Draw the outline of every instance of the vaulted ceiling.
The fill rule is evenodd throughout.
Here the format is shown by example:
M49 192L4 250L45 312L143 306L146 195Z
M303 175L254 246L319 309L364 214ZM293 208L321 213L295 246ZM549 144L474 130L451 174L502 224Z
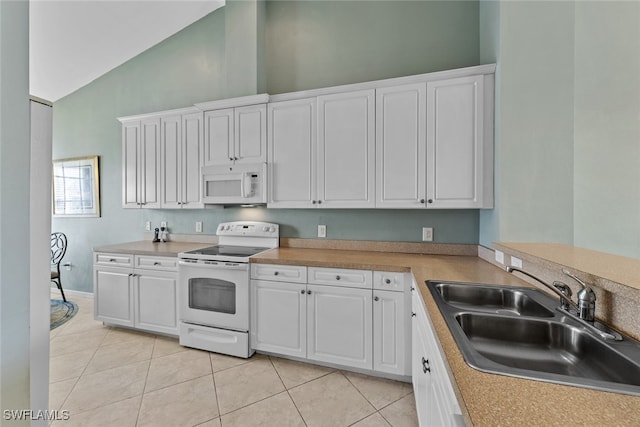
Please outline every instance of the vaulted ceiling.
M30 94L37 97L53 102L73 92L224 5L226 0L30 0Z

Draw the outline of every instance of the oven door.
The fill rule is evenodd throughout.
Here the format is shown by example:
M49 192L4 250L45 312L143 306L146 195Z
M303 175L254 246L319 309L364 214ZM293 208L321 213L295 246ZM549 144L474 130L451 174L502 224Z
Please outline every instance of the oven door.
M221 262L197 260L179 260L179 284L180 318L182 322L246 332L249 327L249 269L246 263Z

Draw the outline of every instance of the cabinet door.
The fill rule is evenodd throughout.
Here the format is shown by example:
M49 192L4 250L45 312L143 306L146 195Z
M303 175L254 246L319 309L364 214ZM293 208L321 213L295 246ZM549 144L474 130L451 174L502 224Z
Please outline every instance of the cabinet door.
M152 271L136 270L135 281L135 327L141 329L174 335L178 335L177 300L177 274L168 272L156 272Z
M483 208L483 139L484 115L483 108L484 100L483 75L427 82L427 207L438 208Z
M179 208L181 201L181 165L182 155L181 151L182 143L182 131L181 127L182 123L180 115L174 115L161 118L161 203L163 208Z
M233 108L218 110L204 112L204 160L203 162L205 166L216 165L226 165L234 163L234 112Z
M181 182L182 208L203 208L204 204L201 201L201 175L203 144L203 113L194 113L182 116Z
M160 118L150 118L141 121L141 140L139 146L139 157L140 161L138 171L140 175L140 197L141 207L146 208L160 208L161 204L160 199L160 186L161 182L160 175L161 156L160 143Z
M408 339L406 335L408 318L405 307L405 294L402 292L375 290L373 294L373 370L401 375L410 375L410 369L406 360Z
M134 299L132 275L132 269L102 267L94 269L94 316L96 320L102 321L106 323L134 327L134 320L133 303Z
M425 173L426 157L426 83L413 84L377 89L376 94L376 208L423 208L426 197L426 177Z
M126 122L122 124L122 153L123 175L123 186L122 191L123 199L122 203L124 208L140 208L139 193L139 164L138 149L140 142L140 121Z
M297 100L270 103L268 108L269 132L268 136L269 144L269 184L270 188L268 207L273 208L308 208L315 207L317 202L316 187L316 97Z
M368 290L318 285L307 285L307 309L308 313L307 328L307 359L372 370L372 291Z
M306 320L307 316L306 299L306 285L303 284L257 280L251 280L251 349L260 350L304 358L307 354L306 333Z
M234 160L238 163L262 163L266 162L267 155L266 150L267 145L266 120L266 104L255 105L235 108L234 111L235 131Z
M322 96L318 96L318 151L317 155L318 173L318 198L323 208L373 208L375 204L375 159L374 90L361 91Z

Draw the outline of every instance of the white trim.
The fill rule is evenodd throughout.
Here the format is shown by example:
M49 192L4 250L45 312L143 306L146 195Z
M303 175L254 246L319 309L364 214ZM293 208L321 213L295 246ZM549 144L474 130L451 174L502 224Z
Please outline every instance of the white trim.
M77 296L83 298L94 299L94 295L93 292L80 291L71 289L65 289L63 288L66 297L73 296ZM60 299L62 297L57 287L53 286L52 285L51 292L52 293L56 293L60 295Z
M206 111L222 109L260 104L264 104L268 102L270 97L269 94L263 94L254 95L225 99L193 104L202 111Z
M178 115L183 115L188 114L199 113L202 111L197 108L193 106L163 111L127 116L119 117L118 116L117 120L122 123L126 122L137 121L150 118L155 118L159 116Z

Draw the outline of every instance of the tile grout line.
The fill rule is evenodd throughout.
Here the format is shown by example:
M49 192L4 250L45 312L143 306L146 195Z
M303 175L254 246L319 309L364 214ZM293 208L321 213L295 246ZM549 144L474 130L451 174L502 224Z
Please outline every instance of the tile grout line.
M294 407L299 415L305 426L308 426L308 424L301 412L292 396L291 397L290 389L285 385L283 380L278 370L273 362L272 357L273 356L267 356L273 368L284 387L287 394L292 403L293 403Z
M140 415L143 402L147 383L151 366L151 363L153 358L153 354L155 350L157 339L157 335L155 340L154 338L154 341L153 346L149 362L149 364L147 368L147 372L145 376L145 380L142 389L142 393L140 397L140 402L138 406L138 412L136 417L135 426L137 426L140 420Z
M220 408L219 400L218 396L216 383L215 376L215 372L212 359L211 352L208 357L211 369L211 373L214 389L214 395L215 397L218 416L218 419L220 420L220 424L222 427L222 416Z

